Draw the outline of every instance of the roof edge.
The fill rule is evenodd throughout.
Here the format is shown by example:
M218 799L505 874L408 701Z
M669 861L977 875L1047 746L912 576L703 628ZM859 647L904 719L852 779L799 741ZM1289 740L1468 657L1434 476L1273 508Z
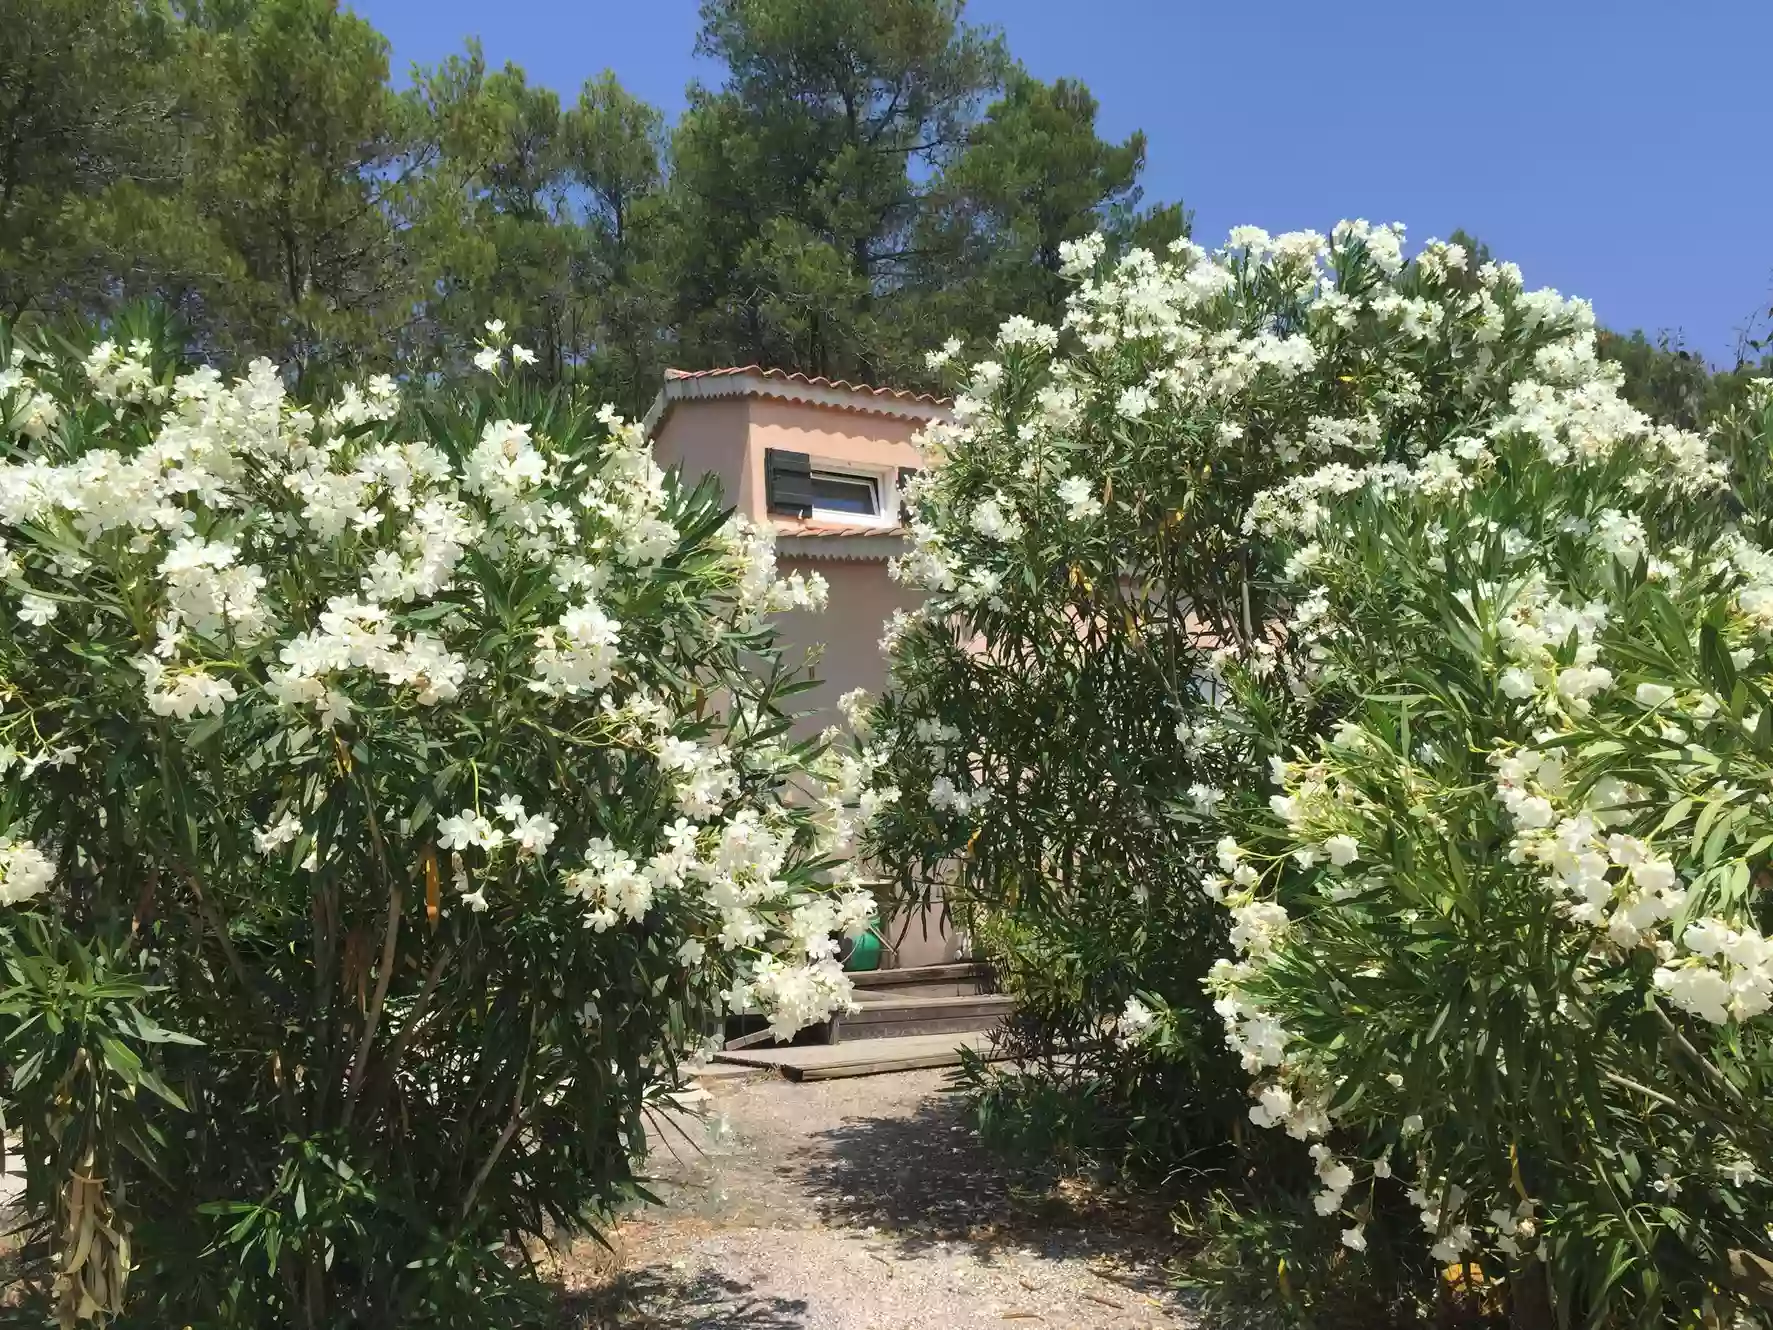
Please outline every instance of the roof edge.
M902 532L884 531L878 534L826 534L804 533L778 534L774 543L779 557L848 562L881 562L907 554L908 542Z
M951 412L948 400L901 390L875 388L758 367L744 367L709 371L667 370L659 392L641 422L644 433L650 438L674 405L680 401L762 397L926 422L949 419Z

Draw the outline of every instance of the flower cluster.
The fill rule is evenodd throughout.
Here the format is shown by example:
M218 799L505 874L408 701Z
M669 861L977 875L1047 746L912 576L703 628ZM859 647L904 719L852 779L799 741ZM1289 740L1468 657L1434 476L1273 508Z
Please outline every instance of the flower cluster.
M689 958L714 941L736 975L762 963L773 977L757 994L797 993L782 1020L822 1019L817 1000L844 1001L842 978L795 979L829 960L804 938L807 902L823 900L797 867L809 850L849 844L881 801L869 767L833 755L820 774L803 773L783 749L752 743L742 695L711 722L672 681L694 676L729 627L756 633L775 610L819 608L826 589L816 574L778 577L770 532L735 519L709 541L701 583L669 594L697 614L663 635L623 606L658 604L649 582L682 547L682 503L637 426L604 409L593 441L546 438L533 422L489 412L468 443L414 437L401 423L400 387L385 376L345 387L325 406L294 403L274 366L258 360L232 383L207 366L180 372L147 341L98 344L77 371L88 393L116 415L112 426L62 438L63 409L26 352L0 372L0 418L22 447L0 470L0 527L16 647L40 663L91 659L92 642L123 661L147 715L176 722L271 724L292 753L348 752L304 745L311 730L362 744L400 716L453 737L453 720L525 691L574 742L625 750L657 766L680 821L657 849L567 822L570 800L536 789L551 811L528 813L515 791L484 814L476 802L425 827L424 814L387 810L403 836L433 836L463 901L487 912L516 872L549 873L597 930L641 922L656 902L671 897ZM337 859L314 790L276 792L276 817L246 829L257 854L276 857L292 846L309 872ZM72 760L87 740L73 711L56 711L45 695L40 707L14 714L7 760L30 770ZM38 851L21 841L8 849L7 900L35 896L47 881ZM477 364L490 371L534 360L493 321ZM842 928L867 917L852 889L833 897ZM786 818L783 801L812 791L818 812ZM115 622L90 619L93 603L125 606ZM656 655L631 660L624 652L637 631ZM581 867L555 866L552 856L569 843Z
M754 624L761 615L788 610L822 611L826 604L829 586L821 573L795 570L784 579L777 576L773 531L736 514L727 523L722 535L741 571L737 595L745 625Z
M322 726L328 729L351 714L350 696L338 687L341 675L354 670L369 671L393 686L410 688L419 705L432 706L455 698L467 673L467 663L449 651L435 634L421 631L402 639L391 626L390 611L381 603L356 596L334 597L318 617L316 628L298 635L279 650L279 665L266 671L271 693L286 706L312 705ZM149 689L165 684L164 677L150 674Z
M1751 926L1732 927L1722 919L1704 916L1689 926L1681 933L1679 951L1665 956L1655 975L1655 986L1680 1008L1712 1024L1751 1020L1773 1009L1773 941Z
M450 1268L493 1301L513 1297L499 1244L538 1236L541 1223L611 1213L632 1190L646 1107L677 1088L685 1056L719 1042L730 1013L761 1013L782 1039L848 1006L840 939L871 927L878 904L841 859L891 797L875 754L786 739L790 701L807 672L777 647L769 614L823 603L820 579L779 573L769 530L726 521L713 485L684 486L658 466L639 425L509 380L531 357L492 324L473 386L428 381L420 409L385 375L311 395L264 360L233 376L185 365L126 316L91 354L50 355L0 334L0 763L9 832L0 838L0 967L16 990L0 1018L6 1122L23 1130L29 1221L75 1263L57 1271L63 1315L147 1317L191 1296L187 1254L244 1177L289 1178L316 1274L372 1195L418 1199L374 1214L375 1236L333 1300L442 1306L432 1260L447 1232ZM298 1320L280 1260L234 1262L229 1307ZM288 1141L326 1142L293 1166ZM406 1131L408 1121L454 1123L446 1133Z
M472 359L476 368L487 373L499 373L508 355L513 368L535 365L536 357L533 351L512 342L508 336L506 326L502 318L485 321L484 328L485 336Z
M33 842L9 837L0 838L0 905L16 905L37 897L49 888L54 878L54 866Z
M537 630L535 660L538 677L530 682L532 689L553 695L596 694L609 684L619 657L621 624L608 616L594 601L587 599L565 612L556 623Z
M742 1013L758 1010L768 1011L771 1031L779 1039L789 1038L795 1031L823 1019L832 1012L846 1009L851 1001L849 984L837 962L828 958L806 965L782 965L766 957L724 996L731 1010Z
M1656 949L1656 927L1675 917L1686 906L1687 894L1672 861L1633 836L1610 830L1631 820L1624 808L1643 800L1648 792L1604 781L1590 789L1579 811L1568 809L1564 763L1558 754L1525 749L1496 753L1497 795L1517 832L1509 849L1510 863L1542 865L1548 872L1546 882L1570 920L1605 931L1612 944L1623 949L1646 946Z
M1526 313L1575 330L1539 348L1501 413L1443 452L1361 466L1334 463L1266 490L1249 508L1245 529L1282 543L1287 617L1265 644L1227 646L1218 657L1239 709L1270 720L1261 737L1281 792L1227 805L1231 828L1206 891L1230 910L1232 949L1210 978L1229 1043L1253 1077L1251 1120L1315 1142L1319 1213L1348 1212L1352 1180L1336 1156L1363 1155L1376 1182L1390 1177L1395 1148L1437 1263L1532 1253L1573 1268L1601 1259L1585 1237L1546 1255L1540 1235L1607 1201L1619 1184L1601 1175L1611 1151L1672 1159L1630 1180L1643 1203L1672 1207L1639 1297L1659 1298L1674 1267L1699 1302L1715 1297L1705 1244L1738 1227L1748 1176L1728 1167L1766 1142L1668 1067L1665 1041L1748 1085L1772 998L1756 859L1773 829L1768 800L1751 793L1771 757L1761 719L1773 670L1763 596L1769 564L1748 521L1734 530L1722 505L1693 499L1732 480L1706 441L1650 423L1623 402L1569 304L1544 299ZM1580 1114L1549 1109L1528 1087L1559 1074L1586 1075L1603 1089ZM1297 701L1331 722L1315 733L1280 724ZM1476 1055L1493 1067L1475 1079L1454 1070ZM1342 1242L1365 1250L1364 1210ZM1623 1013L1656 1012L1648 1038ZM1523 298L1497 291L1511 324Z
M1596 1221L1617 1178L1599 1161L1690 1155L1715 1190L1633 1172L1633 1207L1682 1202L1631 1296L1691 1309L1715 1295L1704 1254L1729 1240L1763 1248L1723 1162L1767 1147L1721 1086L1764 1083L1765 873L1773 719L1773 567L1763 513L1732 518L1734 499L1768 492L1725 459L1765 459L1765 406L1733 453L1636 410L1598 346L1593 310L1454 243L1406 250L1402 228L1353 221L1321 234L1239 228L1214 252L1191 243L1109 257L1100 238L1068 243L1061 263L1075 286L1057 328L1016 320L971 364L951 344L930 357L956 384L953 418L922 436L935 467L911 487L910 547L893 573L925 598L885 631L894 685L867 742L889 755L874 779L900 793L877 822L876 851L899 871L1121 965L1164 1011L1197 1005L1201 978L1250 1083L1249 1119L1312 1145L1319 1213L1344 1216L1343 1244L1365 1248L1368 1188L1413 1188L1433 1259L1517 1258L1562 1224L1556 1260L1582 1265L1614 1239L1643 1250L1633 1222ZM1119 1030L1126 990L1083 998L1112 1003L1065 1027ZM1576 1066L1592 1077L1581 1103L1546 1104L1537 1086L1570 1083ZM1221 936L1230 946L1208 976L1178 971ZM1658 1059L1693 1048L1677 1082Z

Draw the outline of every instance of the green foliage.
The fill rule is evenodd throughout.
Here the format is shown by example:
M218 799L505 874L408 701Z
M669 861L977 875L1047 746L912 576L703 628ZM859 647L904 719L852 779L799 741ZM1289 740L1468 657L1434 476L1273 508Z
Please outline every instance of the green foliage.
M1425 1308L1433 1308L1440 1323L1467 1326L1506 1322L1500 1317L1485 1318L1484 1294L1462 1282L1439 1279L1420 1262L1411 1231L1416 1215L1402 1204L1377 1206L1367 1225L1369 1249L1358 1257L1338 1242L1309 1204L1309 1170L1295 1150L1283 1158L1284 1143L1245 1144L1245 1173L1183 1200L1174 1215L1177 1232L1187 1252L1180 1279L1214 1323L1238 1330L1369 1330L1405 1330L1423 1325Z
M891 295L906 284L913 265L911 233L923 206L914 173L938 170L961 145L977 103L1002 80L1008 61L1000 40L963 22L958 0L707 0L698 50L732 71L722 90L692 89L690 106L672 139L672 174L685 273L679 322L689 343L718 362L800 365L816 373L901 380L915 376L909 341L894 342L891 325L904 309Z
M503 319L515 340L535 350L542 373L558 378L580 356L596 314L585 287L593 257L593 234L577 225L569 200L569 137L576 123L550 90L530 87L521 70L511 66L489 75L477 45L464 57L452 57L421 75L410 96L417 116L436 133L435 162L411 181L404 206L419 232L414 248L421 261L422 313L407 329L409 363L432 372L460 372L478 331L488 319Z
M893 691L865 714L892 790L872 844L913 898L930 883L973 913L1024 1010L1009 1039L1019 1067L971 1072L979 1110L997 1138L1078 1162L1203 1158L1184 1228L1203 1244L1189 1271L1222 1313L1289 1325L1498 1320L1535 1325L1698 1325L1706 1315L1756 1324L1751 1277L1765 1255L1764 1026L1773 988L1758 881L1767 846L1747 791L1760 789L1760 699L1767 439L1741 412L1723 418L1715 441L1651 420L1622 400L1584 304L1521 288L1518 271L1437 242L1406 262L1394 230L1343 222L1330 238L1240 230L1212 256L1190 246L1098 267L1104 244L1068 244L1063 265L1079 280L1060 332L1014 317L962 376L955 423L929 441L941 465L915 487L914 548L899 571L929 599L890 630ZM1540 773L1575 823L1507 819ZM1687 718L1671 734L1638 681L1665 681ZM1658 838L1690 822L1688 848L1671 861ZM1243 1071L1214 1046L1217 1025Z
M968 136L964 149L937 181L931 207L922 221L918 245L931 256L932 277L949 285L930 294L948 327L985 335L1014 313L1049 322L1061 316L1069 285L1061 275L1060 246L1111 226L1118 239L1157 249L1187 232L1187 218L1179 205L1140 212L1138 178L1145 161L1145 138L1137 132L1120 144L1105 142L1096 133L1097 103L1086 87L1066 78L1047 85L1019 71L1011 75L1005 92Z
M1712 379L1703 359L1663 338L1653 343L1639 330L1626 337L1603 332L1598 339L1598 350L1603 357L1619 364L1624 375L1624 393L1633 405L1653 416L1687 428L1695 428L1711 415Z
M1597 350L1602 358L1618 364L1623 375L1621 390L1627 401L1655 419L1689 429L1700 428L1742 406L1751 384L1773 367L1765 357L1758 365L1741 360L1732 370L1713 373L1702 358L1664 335L1653 342L1638 330L1628 337L1604 331L1599 334ZM1743 350L1752 353L1756 348L1750 343Z
M389 379L293 400L267 361L236 382L182 364L148 326L126 321L126 345L0 346L0 495L6 611L0 618L0 1038L5 1122L22 1132L29 1267L57 1321L153 1326L486 1326L540 1318L524 1244L593 1228L641 1190L642 1118L728 1009L764 1011L782 1034L825 1015L847 992L830 939L866 926L873 900L827 885L850 826L832 760L789 738L784 703L798 681L760 615L817 598L802 578L776 580L768 539L727 518L711 483L685 489L656 469L634 427L508 375L404 409ZM482 358L503 368L517 352L496 336ZM816 813L788 793L823 794Z
M1538 419L1503 418L1456 482L1409 484L1336 504L1313 528L1315 556L1295 569L1294 603L1313 603L1304 691L1337 722L1257 728L1266 751L1297 755L1276 770L1282 793L1233 811L1234 859L1263 876L1229 899L1246 954L1215 978L1239 1031L1262 1029L1260 1119L1277 1115L1357 1161L1319 1194L1359 1221L1377 1192L1408 1187L1441 1254L1508 1270L1511 1303L1542 1298L1561 1324L1765 1324L1768 1303L1738 1276L1769 1260L1767 1176L1773 1145L1758 1107L1773 1087L1767 1013L1773 1006L1773 949L1764 940L1766 827L1745 792L1762 784L1767 699L1760 606L1764 530L1769 418L1757 408L1727 417L1717 436L1743 520L1675 435L1606 432L1579 411L1561 413L1553 395ZM1240 676L1238 695L1271 694L1274 686ZM1368 1186L1360 1162L1390 1159Z
M388 42L367 23L326 0L270 0L253 4L220 0L193 9L186 58L210 84L208 113L193 143L189 197L223 245L232 268L212 329L218 346L236 354L267 354L305 374L321 366L387 363L366 350L405 314L386 196L411 132L388 85ZM214 282L198 296L205 313L222 292Z
M180 28L166 9L125 0L5 0L0 9L0 123L6 125L0 159L0 318L81 305L103 292L128 298L142 294L162 264L200 269L211 260L205 231L177 187L187 167L180 121L189 104L192 69L181 60Z
M16 319L105 318L146 296L177 311L197 353L235 363L267 351L318 387L384 368L417 379L461 372L485 320L498 318L539 357L533 372L639 414L655 393L662 368L752 362L916 386L927 380L920 349L951 332L984 337L1003 315L1052 298L1053 244L1111 223L1118 235L1169 236L1185 225L1179 208L1138 209L1142 138L1109 145L1095 135L1093 98L1077 83L1040 84L1015 70L999 36L966 22L960 0L824 3L754 0L705 4L698 48L724 71L718 86L691 88L689 109L674 128L606 71L586 79L574 102L531 84L516 65L489 71L476 43L390 89L386 40L334 0L208 0L164 6L93 0L6 0L0 11L0 112L9 128L0 163L0 313Z
M1186 1026L1180 1016L1140 1045L1130 1047L1104 1013L1122 1010L1127 992L1143 985L1171 992L1187 981L1187 967L1207 963L1170 946L1164 925L1126 929L1081 926L1064 915L1046 914L1039 923L1012 913L992 915L979 911L971 931L977 946L994 967L999 989L1016 998L1016 1009L994 1036L1009 1065L969 1059L962 1077L973 1097L981 1132L996 1149L1063 1172L1118 1172L1169 1188L1217 1168L1204 1158L1222 1142L1226 1121L1242 1107L1216 1029Z

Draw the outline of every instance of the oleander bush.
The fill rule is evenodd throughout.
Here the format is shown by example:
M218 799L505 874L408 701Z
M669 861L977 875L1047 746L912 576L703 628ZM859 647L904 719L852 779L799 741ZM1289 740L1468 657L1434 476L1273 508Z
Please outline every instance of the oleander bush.
M914 486L913 548L898 572L929 599L888 628L892 688L856 713L884 800L869 842L912 900L931 889L989 922L979 933L1028 1004L1015 1032L1020 1068L971 1068L975 1093L1005 1139L1040 1116L1038 1136L1100 1155L1103 1117L1125 1124L1121 1148L1157 1173L1148 1123L1185 1124L1169 1147L1201 1176L1182 1226L1202 1243L1194 1273L1222 1314L1261 1324L1400 1324L1424 1317L1573 1325L1764 1323L1768 1156L1752 1111L1764 1089L1757 971L1765 851L1741 750L1758 715L1756 598L1768 439L1758 405L1733 416L1716 440L1654 423L1623 401L1585 303L1523 286L1519 270L1434 241L1406 259L1400 228L1353 223L1280 237L1244 227L1214 254L1187 243L1103 264L1100 245L1067 247L1074 290L1061 328L1010 320L987 358L956 365L955 421L926 440L940 463ZM1557 803L1548 823L1517 826L1506 791ZM1668 707L1698 708L1732 746L1686 752L1700 723ZM1587 866L1577 896L1562 886L1566 848ZM1103 1116L1071 1112L1080 1095L1111 1106Z
M769 611L819 602L823 586L777 575L768 536L726 516L715 491L661 474L632 423L523 386L526 353L489 324L484 386L422 385L413 404L386 377L305 401L263 360L235 380L177 362L162 328L143 317L94 345L0 339L0 598L0 967L0 1108L22 1141L28 1267L54 1320L162 1327L498 1326L544 1317L532 1243L588 1229L636 1194L643 1119L729 1011L761 1011L783 1036L848 1000L835 939L866 927L874 903L837 869L868 774L851 760L789 739L786 709L802 680L765 623Z
M1254 746L1272 762L1272 794L1233 801L1209 892L1229 907L1233 952L1210 977L1232 1042L1255 1079L1252 1120L1312 1143L1317 1212L1343 1225L1341 1243L1365 1251L1365 1219L1382 1192L1416 1209L1432 1261L1476 1264L1534 1324L1766 1324L1773 1293L1773 1056L1769 764L1773 759L1773 555L1768 554L1769 398L1720 423L1710 457L1628 415L1595 417L1591 367L1576 359L1545 393L1498 420L1455 466L1374 473L1320 510L1275 513L1306 538L1290 562L1287 671L1228 671Z
M1132 1044L1098 1014L1105 995L1124 990L1131 976L1162 992L1179 985L1204 962L1185 952L1166 958L1161 927L1148 926L1142 935L1069 928L1004 912L973 911L975 945L992 959L997 989L1015 998L1015 1009L992 1035L997 1049L1015 1069L969 1056L961 1075L973 1087L977 1124L989 1145L1037 1171L1134 1178L1157 1185L1174 1185L1199 1173L1202 1153L1219 1160L1226 1116L1239 1110L1242 1095L1236 1086L1204 1084L1194 1070L1202 1052L1202 1032L1171 1021Z

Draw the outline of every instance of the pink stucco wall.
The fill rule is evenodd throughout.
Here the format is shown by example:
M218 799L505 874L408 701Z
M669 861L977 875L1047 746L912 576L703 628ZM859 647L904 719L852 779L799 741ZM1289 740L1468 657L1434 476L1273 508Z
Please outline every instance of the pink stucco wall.
M764 456L768 448L807 453L813 460L890 468L921 466L921 456L911 440L923 422L803 403L766 399L751 399L745 499L741 509L756 520L764 520ZM795 529L814 529L796 524Z
M747 488L750 480L746 444L749 428L749 401L741 397L684 403L665 417L653 439L655 458L666 469L681 465L685 484L692 485L707 473L719 477L725 499L749 515L752 503L762 509L761 471L756 482L755 495Z
M764 476L766 450L775 449L809 454L815 461L891 469L921 466L921 454L912 442L923 421L806 403L754 397L734 397L679 402L664 416L654 435L654 453L662 467L681 466L688 483L709 472L720 477L724 494L737 511L755 521L774 520L783 531L816 532L821 524L769 517Z
M834 524L770 516L767 510L763 459L768 448L807 453L816 460L890 469L919 466L922 459L912 440L923 422L814 404L755 397L679 401L661 421L654 438L655 455L662 466L681 466L688 484L704 473L716 474L730 503L755 522L770 521L782 535L814 536L836 524L854 530L858 523ZM825 714L804 721L800 729L815 732L834 719L836 698L857 686L878 694L886 679L878 644L882 627L896 609L913 607L918 600L889 579L884 558L783 556L781 571L820 572L830 585L829 607L821 614L790 612L778 618L782 638L792 657L821 644L820 686L799 700ZM831 537L833 555L847 553L843 542ZM890 513L881 527L883 537L890 535Z
M889 579L884 560L782 559L781 571L819 572L829 585L829 604L823 613L791 612L776 616L779 632L791 659L823 643L822 657L814 670L821 683L794 700L810 712L795 724L797 733L814 735L836 721L836 698L855 687L864 687L878 697L886 683L886 664L878 646L882 626L897 608L912 609L920 597ZM947 963L961 958L961 945L937 906L929 910L898 914L883 921L882 931L895 950L898 967Z
M728 502L753 521L771 522L783 536L814 536L835 526L855 531L857 523L831 523L772 517L767 511L763 458L769 448L805 453L817 461L891 470L923 464L912 439L924 421L824 405L752 396L675 402L654 431L654 453L662 466L681 466L688 485L707 472L718 476ZM837 721L836 699L858 686L879 695L887 678L878 644L883 625L898 608L911 609L919 599L888 578L885 557L807 557L798 553L780 557L780 571L819 572L830 586L829 606L823 613L790 612L777 617L786 660L799 661L811 647L823 648L815 671L820 685L794 700L809 713L796 724L798 734L815 734ZM897 947L900 967L956 960L961 948L936 909L887 920L883 930ZM844 553L844 537L826 536L835 554ZM891 513L881 525L881 540L891 536Z
M791 612L776 616L781 639L797 651L823 644L823 656L816 670L821 684L796 699L797 703L820 713L803 721L801 728L815 733L834 720L837 697L853 688L864 687L878 697L886 681L885 663L878 646L883 626L897 608L912 609L920 598L889 579L884 560L783 559L778 563L782 572L820 573L829 585L829 602L823 613Z

